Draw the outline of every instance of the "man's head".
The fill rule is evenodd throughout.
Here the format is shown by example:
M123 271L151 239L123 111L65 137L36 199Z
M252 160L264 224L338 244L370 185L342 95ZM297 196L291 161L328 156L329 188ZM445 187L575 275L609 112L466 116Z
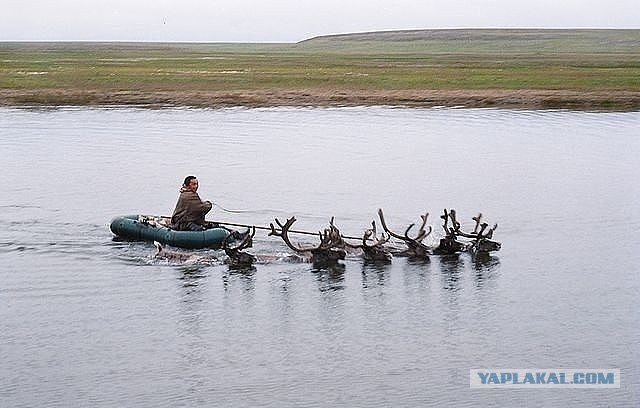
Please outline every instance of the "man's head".
M194 176L187 176L184 180L183 187L192 191L196 192L198 188L199 184L197 178Z

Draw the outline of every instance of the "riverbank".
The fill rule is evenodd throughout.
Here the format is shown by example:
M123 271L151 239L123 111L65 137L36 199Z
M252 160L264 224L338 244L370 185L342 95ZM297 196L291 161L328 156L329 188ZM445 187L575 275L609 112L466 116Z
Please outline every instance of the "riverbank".
M381 105L419 107L432 107L441 106L448 107L538 109L561 109L607 111L631 111L640 110L640 92L624 91L609 92L598 91L537 90L531 89L509 90L393 90L389 91L379 90L360 91L356 90L281 90L187 91L158 91L154 92L89 90L42 89L44 90L0 90L0 106L134 106L154 108L169 107L217 108L239 106L250 107L307 106L329 107L352 106L372 106Z
M156 43L0 43L0 105L9 106L115 105L213 107L240 106L344 106L367 105L498 107L531 109L640 110L640 30L510 30L422 30L355 34L319 37L292 44Z

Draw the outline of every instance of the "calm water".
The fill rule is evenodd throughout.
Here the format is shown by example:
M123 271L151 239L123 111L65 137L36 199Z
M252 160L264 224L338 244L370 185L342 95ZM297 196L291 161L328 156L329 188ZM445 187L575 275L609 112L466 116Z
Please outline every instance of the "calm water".
M0 109L0 405L9 407L126 406L416 407L423 406L637 406L640 402L640 244L639 131L640 113L592 113L489 110L356 108L348 109L271 109L187 110L89 109L29 110ZM178 265L154 259L150 243L114 242L107 225L113 216L133 213L170 214L182 179L190 173L200 177L200 195L238 213L215 212L213 219L265 225L277 217L297 216L296 228L318 230L333 216L344 233L358 236L382 206L392 227L401 230L427 210L438 234L441 209L455 208L467 227L480 210L489 223L499 222L495 237L504 247L487 262L475 263L465 255L452 259L433 257L429 263L413 263L397 257L390 266L375 266L349 257L341 268L318 270L307 264L265 263L246 273L233 272L223 265ZM620 368L621 389L581 390L470 390L469 370L475 368ZM253 252L274 255L288 253L284 244L259 231Z

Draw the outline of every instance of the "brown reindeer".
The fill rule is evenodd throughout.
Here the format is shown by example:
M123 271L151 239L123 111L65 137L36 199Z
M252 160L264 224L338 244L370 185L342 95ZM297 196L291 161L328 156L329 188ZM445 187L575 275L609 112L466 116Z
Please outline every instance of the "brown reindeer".
M242 251L244 249L252 247L256 229L253 226L251 233L246 235L236 246L230 246L231 241L235 238L231 234L223 241L222 248L228 257L224 262L231 267L251 267L257 258L253 255Z
M458 223L455 219L455 210L450 210L454 213L452 220L454 227L449 227L448 223L451 216L449 212L444 208L444 214L439 217L443 220L443 228L445 232L445 236L441 238L438 246L433 251L434 254L439 255L450 255L465 251L467 247L465 243L457 240L457 236L455 232L455 225Z
M390 263L392 259L392 254L388 249L384 247L384 244L388 242L390 238L390 234L381 234L380 240L377 236L376 225L373 220L371 229L368 229L364 232L361 244L351 244L345 241L344 240L344 245L350 248L359 249L363 251L363 257L365 260L375 262ZM369 240L373 243L371 245L367 244Z
M333 217L330 227L323 232L319 232L320 244L312 247L308 246L304 247L294 244L290 239L288 235L288 231L296 220L296 217L291 217L283 224L276 217L275 221L280 228L280 231L270 222L271 231L268 235L282 238L286 245L291 249L312 263L322 265L334 265L345 258L346 252L342 247L343 243L342 238L338 230L333 224Z
M182 262L186 264L209 264L218 262L218 260L215 256L197 254L181 251L167 250L162 244L157 241L153 241L157 249L157 252L154 257L156 258L160 258Z
M413 228L415 224L410 224L405 231L404 235L400 235L391 231L387 226L382 209L378 209L378 214L384 231L389 235L404 242L407 247L405 250L394 253L394 255L420 259L428 259L431 249L422 242L432 231L432 227L428 226L428 231L424 230L429 214L428 212L420 216L422 220L421 226L419 227L417 235L412 239L409 235L409 231Z
M485 231L489 225L486 223L481 223L482 215L480 212L477 217L471 217L476 223L473 232L467 233L460 229L461 225L458 221L457 223L455 210L451 209L450 212L450 217L454 226L454 235L462 237L469 238L473 240L467 249L474 255L481 254L487 254L501 249L501 243L492 240L493 234L499 224L494 224L485 234Z

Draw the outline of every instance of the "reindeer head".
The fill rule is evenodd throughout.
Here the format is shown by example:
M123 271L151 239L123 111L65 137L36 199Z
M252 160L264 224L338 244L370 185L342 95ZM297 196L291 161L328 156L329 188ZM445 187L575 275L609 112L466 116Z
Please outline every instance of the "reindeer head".
M384 244L390 240L390 234L381 234L381 238L377 238L377 233L375 221L372 221L372 229L368 229L364 232L361 244L351 244L344 242L346 246L353 248L362 249L364 259L370 261L388 263L392 261L392 255L388 249L384 247ZM370 240L371 244L368 244Z
M449 255L465 251L467 247L465 243L457 240L456 232L459 228L460 224L457 222L455 210L448 211L444 208L444 213L440 217L443 221L443 228L445 232L444 238L440 239L438 247L434 249L434 253L440 255ZM449 218L451 221L453 226L449 228L448 224Z
M346 253L342 247L342 238L340 232L333 224L333 217L331 220L330 227L323 232L319 232L320 244L314 247L304 247L294 244L287 235L291 227L296 220L295 217L291 217L283 224L276 217L275 221L279 228L279 232L272 222L270 225L271 229L270 236L280 236L288 247L298 253L308 256L311 262L321 264L335 264L340 260L345 259Z
M482 238L473 243L475 252L479 253L480 252L487 253L501 250L501 243L491 240L484 238Z
M233 247L229 246L234 236L231 233L223 242L222 247L228 257L226 263L234 267L247 267L252 265L256 261L256 257L251 254L241 251L244 249L252 247L252 240L255 234L255 227L253 227L251 233L246 235L239 244Z
M475 217L471 217L475 222L475 226L473 232L469 233L463 232L460 228L460 224L455 219L455 210L450 210L450 217L451 215L455 226L453 233L457 236L473 239L468 249L474 253L487 253L500 250L501 248L501 243L492 240L493 233L499 225L497 224L487 230L488 224L482 222L482 214L480 213Z

